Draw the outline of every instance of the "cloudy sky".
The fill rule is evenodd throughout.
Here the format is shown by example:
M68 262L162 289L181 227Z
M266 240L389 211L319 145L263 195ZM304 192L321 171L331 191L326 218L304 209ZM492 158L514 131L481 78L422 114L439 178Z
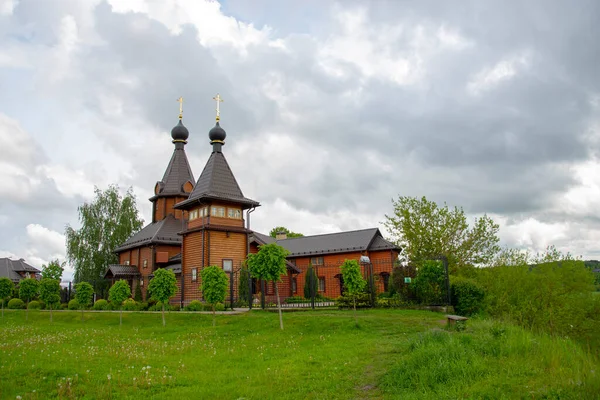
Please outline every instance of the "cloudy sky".
M206 134L214 122L214 94L222 94L222 126L229 132L224 152L246 196L263 203L252 218L253 229L265 232L277 224L308 235L378 226L392 210L391 199L398 196L419 196L461 207L472 217L487 213L500 223L502 244L537 251L551 244L586 258L600 258L600 1L527 1L424 1L222 0L0 0L0 256L22 257L35 266L65 255L64 225L77 225L77 206L92 198L94 186L105 188L110 182L135 189L143 219L150 220L150 197L172 154L169 132L177 121L179 95L184 97L184 122L191 132L186 151L197 178L211 151Z

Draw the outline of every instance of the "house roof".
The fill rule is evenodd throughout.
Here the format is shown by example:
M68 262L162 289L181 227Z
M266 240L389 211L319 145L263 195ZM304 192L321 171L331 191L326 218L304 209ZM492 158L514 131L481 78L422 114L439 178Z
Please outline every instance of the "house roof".
M150 199L152 200L162 196L182 195L186 196L189 194L184 191L183 187L188 181L193 184L195 180L182 143L176 143L175 149L161 181L157 182L158 188L158 193Z
M105 279L111 277L117 278L120 277L124 277L139 276L140 274L137 267L138 266L130 265L112 264L114 265L109 265L107 270L104 276Z
M262 244L276 243L287 249L290 253L290 257L323 255L325 254L344 253L357 251L399 249L397 246L383 238L378 228L342 232L276 240L269 236L254 231L253 238L257 243Z
M188 199L175 205L175 208L185 209L190 205L199 201L206 200L220 200L242 204L246 208L260 206L259 202L246 198L243 194L222 152L218 151L213 151L204 169Z
M170 214L162 220L149 224L132 236L120 246L113 251L118 252L129 249L152 243L179 245L181 244L181 238L178 234L182 229L182 221Z
M9 258L0 258L0 277L5 277L10 279L13 281L19 281L24 278L17 272L28 272L36 274L42 272L34 267L28 264L22 259L16 260L12 260Z

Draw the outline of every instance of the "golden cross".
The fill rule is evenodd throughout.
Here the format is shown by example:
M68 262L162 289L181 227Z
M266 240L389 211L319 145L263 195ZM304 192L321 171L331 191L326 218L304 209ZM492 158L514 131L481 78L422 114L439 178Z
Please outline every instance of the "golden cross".
M181 121L182 117L182 112L183 108L182 107L183 101L183 97L181 97L177 99L177 102L179 102L179 118Z
M217 95L212 99L216 101L216 121L219 121L220 119L220 102L223 102L223 100L217 92Z

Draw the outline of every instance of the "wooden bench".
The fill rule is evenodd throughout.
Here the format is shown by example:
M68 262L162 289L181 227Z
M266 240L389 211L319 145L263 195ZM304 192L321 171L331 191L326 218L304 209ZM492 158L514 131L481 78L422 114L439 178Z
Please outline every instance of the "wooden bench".
M455 315L447 315L448 323L448 325L455 325L457 321L465 321L469 319L466 317Z

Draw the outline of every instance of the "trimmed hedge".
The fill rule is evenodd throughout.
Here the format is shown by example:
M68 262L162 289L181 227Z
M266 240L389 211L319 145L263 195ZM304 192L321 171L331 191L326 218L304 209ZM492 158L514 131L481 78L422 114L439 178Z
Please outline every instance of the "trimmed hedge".
M42 309L42 305L40 302L33 300L28 303L27 308L30 309L38 310Z
M196 300L193 300L185 307L184 308L185 311L202 311L203 309L203 305L200 301Z
M361 293L356 296L356 308L370 308L371 304L370 297L368 293ZM341 296L336 299L336 303L337 307L342 308L354 308L354 297L350 296Z
M25 304L21 299L17 298L12 298L8 303L8 308L11 309L25 309Z

